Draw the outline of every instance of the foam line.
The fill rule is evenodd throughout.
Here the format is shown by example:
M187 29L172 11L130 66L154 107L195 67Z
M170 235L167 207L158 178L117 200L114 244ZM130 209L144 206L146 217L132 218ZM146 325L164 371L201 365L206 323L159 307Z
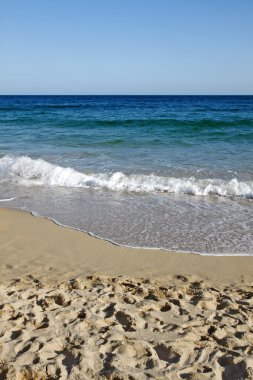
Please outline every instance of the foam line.
M113 174L103 173L86 174L79 172L72 168L68 167L63 167L52 164L42 159L32 159L26 156L12 157L14 156L4 156L0 161L0 179L11 180L27 186L31 185L68 187L73 188L84 188L107 189L114 191L145 192L149 193L160 192L176 194L187 194L199 196L207 196L214 195L228 197L240 197L253 199L253 181L242 182L234 178L230 180L214 179L198 179L193 177L187 178L178 178L154 175L136 174L127 175L121 172L111 173Z

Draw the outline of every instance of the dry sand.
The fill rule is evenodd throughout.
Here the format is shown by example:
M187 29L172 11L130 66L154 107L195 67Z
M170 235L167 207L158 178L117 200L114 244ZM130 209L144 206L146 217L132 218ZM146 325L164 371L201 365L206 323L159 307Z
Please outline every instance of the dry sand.
M198 379L253 379L253 257L206 257L198 255L119 247L77 231L58 226L49 220L33 217L28 213L0 208L0 379Z

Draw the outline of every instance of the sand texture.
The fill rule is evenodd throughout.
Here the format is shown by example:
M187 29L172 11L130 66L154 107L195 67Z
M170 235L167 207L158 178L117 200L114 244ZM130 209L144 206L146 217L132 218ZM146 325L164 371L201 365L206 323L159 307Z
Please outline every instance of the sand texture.
M0 380L67 379L112 379L116 380L131 379L196 379L238 380L253 379L253 257L205 257L196 255L119 247L74 230L58 226L49 220L33 217L28 213L0 208Z
M2 285L0 289L1 300L0 321L0 341L1 379L133 379L253 379L253 286L246 286L232 289L228 287L214 287L194 279L182 277L175 279L175 285L162 286L154 282L123 277L94 276L82 279L77 279L61 283L57 286L44 283L30 276L15 280L8 284Z

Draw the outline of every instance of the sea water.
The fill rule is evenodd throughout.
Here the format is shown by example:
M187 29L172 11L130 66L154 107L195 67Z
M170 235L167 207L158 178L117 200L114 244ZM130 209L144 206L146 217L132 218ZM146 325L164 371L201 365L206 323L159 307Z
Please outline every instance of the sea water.
M253 96L0 96L0 206L24 209L52 219L61 224L76 228L122 245L159 248L181 252L192 252L206 254L238 254L253 255Z

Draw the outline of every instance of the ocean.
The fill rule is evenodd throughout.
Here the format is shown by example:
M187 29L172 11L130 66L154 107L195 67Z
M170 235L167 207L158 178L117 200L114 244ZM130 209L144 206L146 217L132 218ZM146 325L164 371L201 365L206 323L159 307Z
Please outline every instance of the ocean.
M0 206L32 211L35 215L45 216L60 224L72 227L121 245L153 248L213 255L253 255L253 96L0 96Z

